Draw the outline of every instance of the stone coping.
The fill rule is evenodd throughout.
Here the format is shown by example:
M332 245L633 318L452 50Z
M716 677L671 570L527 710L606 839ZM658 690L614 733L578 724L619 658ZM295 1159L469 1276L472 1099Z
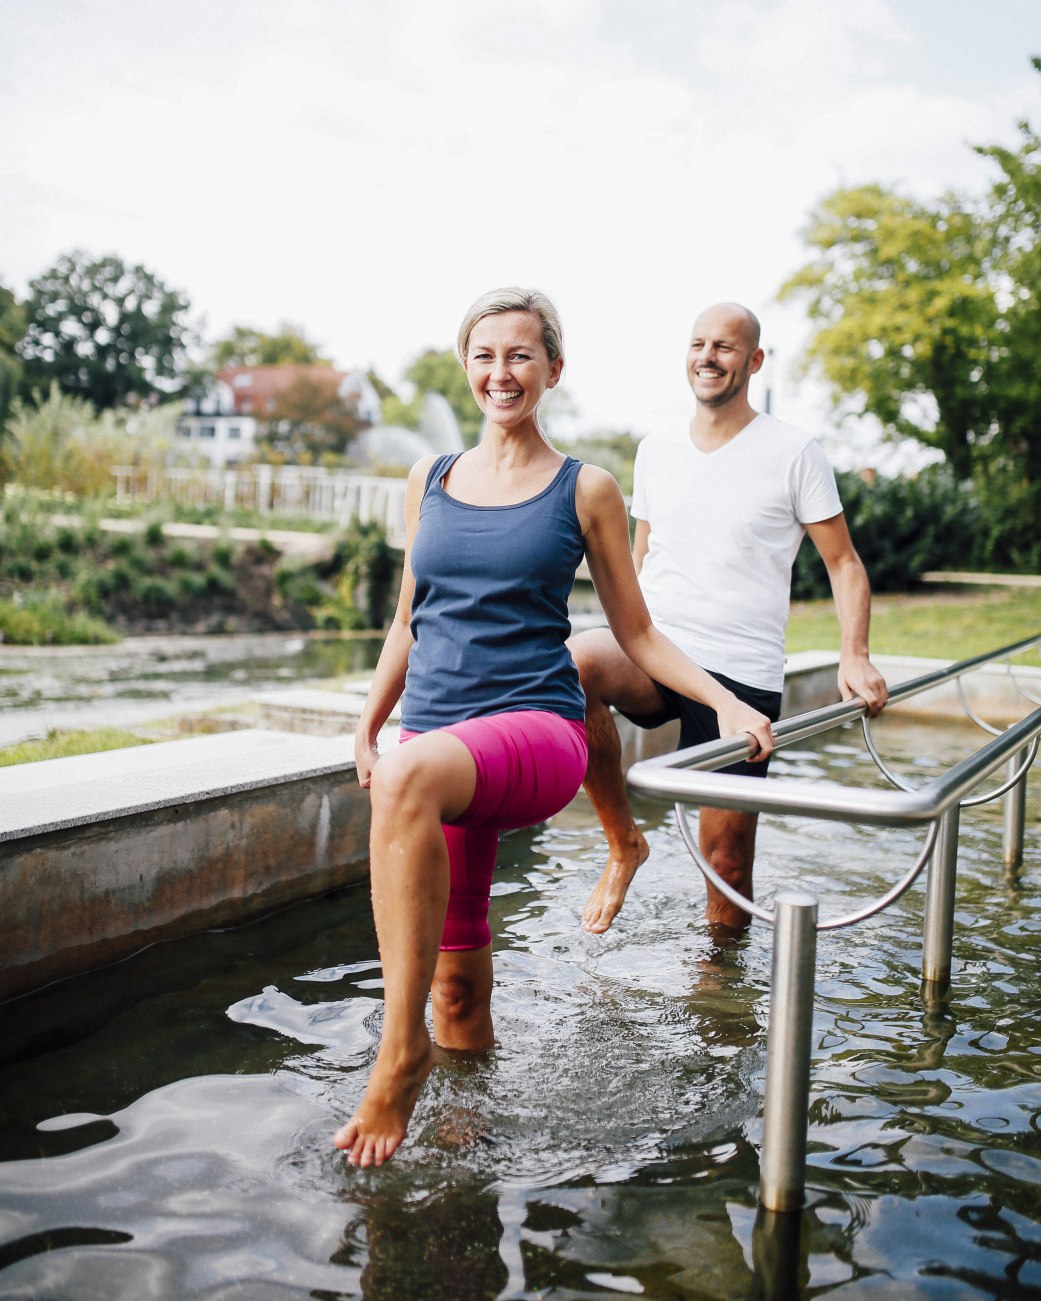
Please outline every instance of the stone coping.
M0 844L36 835L104 822L146 812L339 772L354 781L353 738L349 735L322 736L268 726L175 740L136 747L0 768ZM812 684L814 674L827 678L828 698L838 698L830 675L837 662L836 653L811 651L790 656L786 664L786 681L792 696L786 715L818 707L820 699L799 700L794 694L800 679ZM347 691L292 690L271 695L285 707L326 708L337 714L353 712L360 704L364 688L353 682ZM980 688L1000 688L1016 708L1015 718L1028 711L1029 702L1013 693L1002 665L992 665L973 673L973 702L984 708L1006 704ZM875 662L892 684L946 665L949 661L875 656ZM1041 695L1041 669L1017 669L1017 676L1036 694ZM965 717L956 699L940 698L931 713ZM389 727L384 734L390 742L397 730ZM912 700L897 707L912 708Z
M0 768L0 842L88 825L150 811L337 772L354 779L353 739L342 737L328 738L272 730L248 729Z

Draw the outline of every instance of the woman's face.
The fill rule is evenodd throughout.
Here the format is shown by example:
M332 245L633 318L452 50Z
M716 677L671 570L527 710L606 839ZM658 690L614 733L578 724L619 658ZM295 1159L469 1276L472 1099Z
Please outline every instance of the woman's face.
M487 419L496 424L514 426L534 417L538 404L546 390L555 386L559 379L563 365L562 358L550 363L542 338L542 322L537 313L519 311L486 315L475 324L468 341L465 366L468 380L475 399Z

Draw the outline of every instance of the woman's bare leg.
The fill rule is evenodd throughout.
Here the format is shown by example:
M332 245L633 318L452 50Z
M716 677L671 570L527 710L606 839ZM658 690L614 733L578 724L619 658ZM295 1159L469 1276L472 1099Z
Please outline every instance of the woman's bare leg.
M432 1066L432 1047L425 1020L426 1003L436 970L449 890L449 860L441 823L462 814L473 797L477 773L471 753L457 737L444 733L428 733L382 756L373 771L371 789L370 870L373 908L382 965L385 995L383 1030L378 1054L364 1095L355 1114L333 1138L334 1145L345 1151L351 1165L379 1165L390 1159L404 1137L411 1114Z
M493 978L491 948L490 944L480 949L447 951L439 953L432 990L432 1010L435 1042L441 1047L452 1050L483 1051L494 1047L494 1033L490 1007Z

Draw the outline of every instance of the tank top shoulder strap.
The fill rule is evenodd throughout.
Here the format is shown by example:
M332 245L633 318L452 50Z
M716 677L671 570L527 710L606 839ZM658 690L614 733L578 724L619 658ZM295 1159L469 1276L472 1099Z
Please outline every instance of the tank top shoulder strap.
M575 508L578 475L584 464L581 460L568 455L561 476L561 484L564 488L571 506Z
M448 471L462 453L452 453L442 455L436 458L429 470L424 490L424 495L428 492L432 484L440 480Z

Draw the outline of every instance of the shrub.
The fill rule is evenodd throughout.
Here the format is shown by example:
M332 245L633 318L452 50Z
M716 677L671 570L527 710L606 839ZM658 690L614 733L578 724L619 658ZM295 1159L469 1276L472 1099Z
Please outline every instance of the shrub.
M83 613L68 613L59 597L52 593L32 594L20 603L0 599L0 639L11 644L32 645L106 644L117 640L115 633L104 623Z
M166 613L177 604L177 592L173 584L162 578L147 578L138 582L133 589L133 595L149 614L157 615Z
M206 570L204 577L207 591L219 594L231 594L237 589L233 575L225 568L210 565Z
M234 552L231 544L225 541L216 542L211 551L211 558L213 563L225 569L230 569L233 563Z
M144 540L147 546L154 548L162 547L165 542L165 538L162 521L157 520L152 520L146 526L144 532Z
M980 511L968 487L957 482L946 466L931 466L913 478L866 480L856 472L836 475L852 540L867 569L873 591L909 591L917 585L923 572L933 569L956 569L972 563L975 541L980 531ZM800 549L793 572L792 594L794 599L812 599L826 596L831 592L825 568L813 545L807 541Z
M196 555L181 543L171 548L166 555L167 565L175 569L187 569L194 568L196 561Z

